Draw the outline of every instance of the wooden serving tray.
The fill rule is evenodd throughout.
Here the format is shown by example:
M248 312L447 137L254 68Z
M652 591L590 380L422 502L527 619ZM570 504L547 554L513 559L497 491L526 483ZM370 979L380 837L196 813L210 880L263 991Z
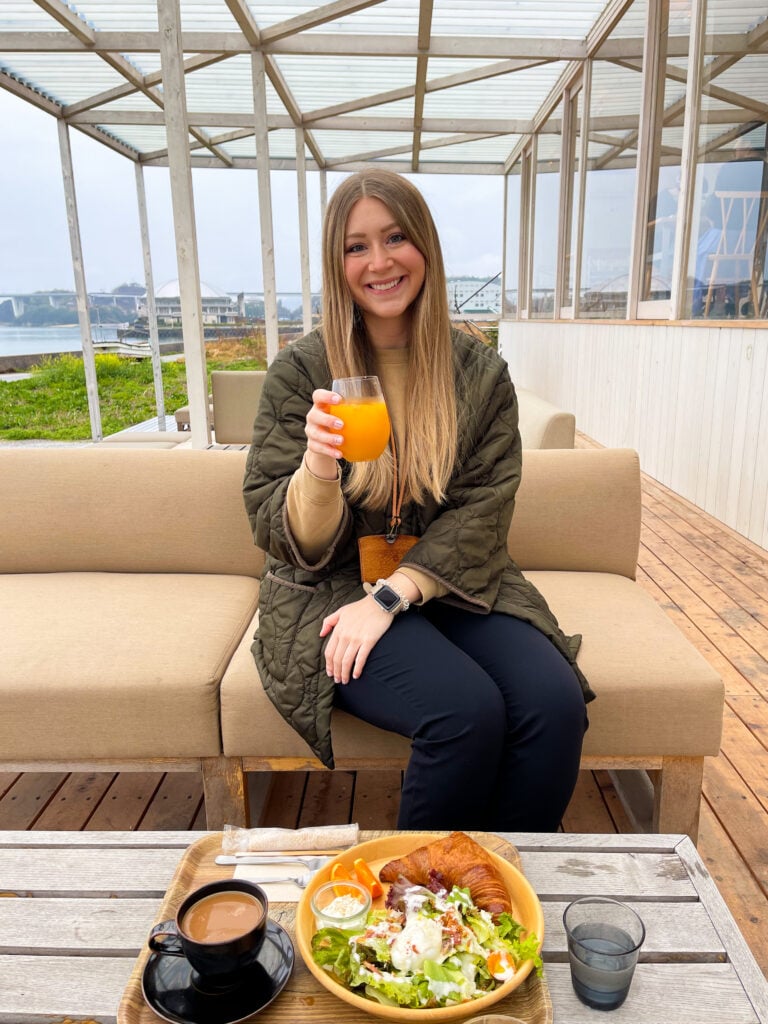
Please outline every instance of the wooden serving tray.
M361 1024L359 1010L336 997L318 983L308 970L296 948L296 959L293 973L283 992L257 1015L259 1024L342 1024ZM189 891L209 882L232 877L236 867L216 865L215 858L221 851L222 832L208 834L191 844L184 853L164 898L157 918L158 922L174 917L177 909ZM545 979L531 976L507 998L493 1005L491 1013L516 1015L527 1024L553 1024L552 1003ZM117 1024L167 1024L145 1002L142 991L142 975L151 951L145 946L136 961L117 1012ZM471 833L483 846L506 859L519 869L521 865L517 849L492 833ZM287 931L295 945L295 903L270 902L269 916ZM393 834L385 831L361 832L361 841ZM472 1016L472 1003L467 1005L467 1017ZM369 1021L374 1024L378 1018L371 1016Z

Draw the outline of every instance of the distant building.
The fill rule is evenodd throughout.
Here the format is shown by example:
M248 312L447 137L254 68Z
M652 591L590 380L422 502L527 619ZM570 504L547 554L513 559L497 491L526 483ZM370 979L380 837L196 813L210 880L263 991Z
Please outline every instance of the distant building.
M239 317L238 303L236 299L201 282L202 317L204 325L236 323ZM155 295L156 312L158 324L168 326L178 325L181 321L180 287L178 280L173 280L161 287ZM140 315L147 316L146 303L140 305Z
M499 313L501 309L501 281L499 277L489 282L484 278L448 278L447 285L449 304L452 313L459 312L463 314Z

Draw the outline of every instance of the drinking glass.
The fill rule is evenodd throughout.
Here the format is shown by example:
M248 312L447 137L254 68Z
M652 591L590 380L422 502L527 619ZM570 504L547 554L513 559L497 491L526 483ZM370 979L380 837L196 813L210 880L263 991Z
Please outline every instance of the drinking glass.
M343 421L341 453L346 460L352 462L373 460L379 457L386 448L390 435L390 423L378 376L359 376L334 380L331 390L342 396L342 401L328 410Z
M620 1006L628 994L640 948L645 937L645 927L637 913L628 906L612 899L601 897L585 897L573 902L566 908L563 918L567 938L573 988L581 1001L594 1009L611 1010Z

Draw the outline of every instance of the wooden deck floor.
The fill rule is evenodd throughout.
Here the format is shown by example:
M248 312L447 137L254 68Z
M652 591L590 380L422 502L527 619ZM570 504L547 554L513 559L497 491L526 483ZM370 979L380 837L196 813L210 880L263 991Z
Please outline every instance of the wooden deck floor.
M727 704L721 755L706 763L699 849L765 974L768 970L768 553L644 474L639 581L725 679ZM0 830L204 829L201 786L194 774L0 774ZM395 827L401 773L335 773L250 776L253 823L298 827L311 824L356 821L364 828ZM610 832L631 830L606 773L583 772L562 826L568 832ZM593 446L587 437L578 437L579 447Z

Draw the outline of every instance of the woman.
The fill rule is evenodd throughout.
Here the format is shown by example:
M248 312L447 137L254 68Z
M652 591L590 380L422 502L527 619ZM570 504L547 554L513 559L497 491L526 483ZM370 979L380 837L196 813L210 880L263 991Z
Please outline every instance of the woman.
M564 637L543 599L508 558L506 541L522 467L517 402L506 364L487 346L451 328L440 243L429 211L418 189L393 172L371 169L344 180L329 202L323 233L323 326L280 352L268 372L247 465L244 495L256 543L268 553L261 591L259 628L252 648L265 689L280 711L326 765L333 766L329 723L333 706L413 740L403 787L398 826L413 829L556 830L575 786L586 719L585 702L594 696L574 663L578 641ZM393 428L391 449L374 462L349 464L340 458L341 426L332 409L340 397L329 390L333 378L374 373L381 379ZM361 584L357 538L387 533L403 486L400 531L417 539L396 569L367 593Z

